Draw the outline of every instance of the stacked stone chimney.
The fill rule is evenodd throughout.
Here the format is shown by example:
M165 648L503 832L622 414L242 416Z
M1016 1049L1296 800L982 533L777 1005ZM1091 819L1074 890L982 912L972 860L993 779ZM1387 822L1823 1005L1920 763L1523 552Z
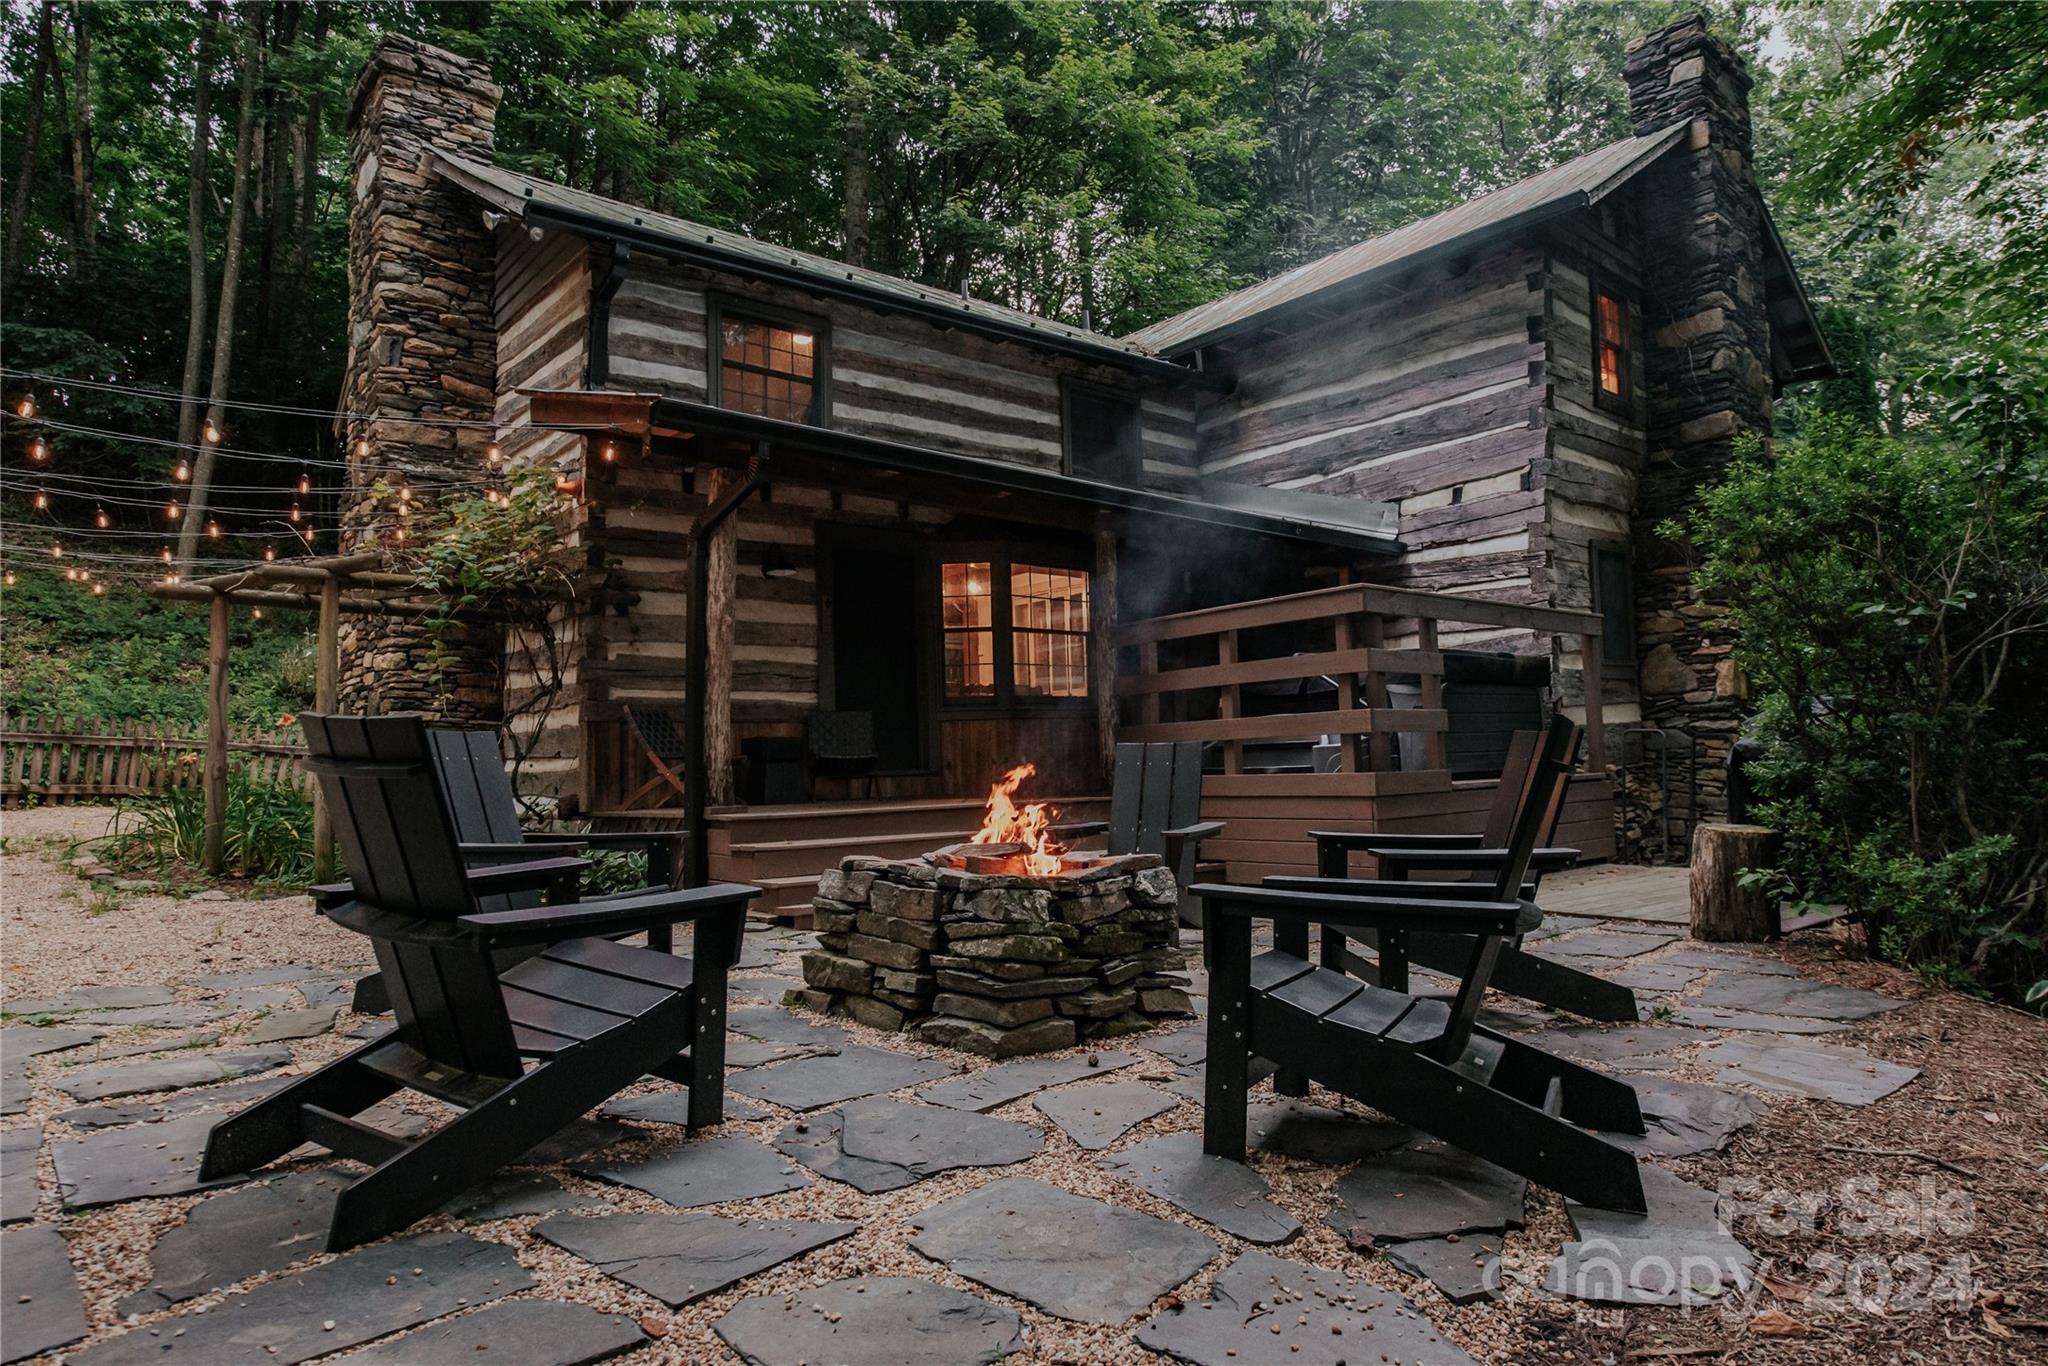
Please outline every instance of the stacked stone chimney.
M1624 805L1658 808L1622 812L1621 828L1644 833L1666 830L1674 857L1685 857L1693 824L1726 816L1725 761L1741 720L1742 683L1717 606L1697 598L1689 583L1695 562L1690 546L1658 535L1659 523L1689 513L1701 488L1723 472L1742 433L1770 440L1773 394L1763 266L1766 232L1753 172L1748 76L1741 59L1694 15L1632 43L1625 65L1634 128L1640 134L1684 124L1684 140L1639 180L1646 269L1644 342L1649 448L1633 524L1643 726L1664 734L1629 737L1631 773L1662 781L1631 783ZM1651 833L1637 852L1656 853L1664 841Z
M493 431L448 424L492 420L496 385L493 242L474 199L437 177L426 164L429 147L489 162L500 91L482 64L401 36L380 40L356 85L350 107L349 355L340 405L345 413L350 485L343 499L342 552L389 536L397 524L392 500L369 494L377 480L434 485L477 474ZM373 712L420 710L459 720L495 720L501 705L502 633L474 627L435 631L417 621L353 615L342 619L340 696L343 709Z

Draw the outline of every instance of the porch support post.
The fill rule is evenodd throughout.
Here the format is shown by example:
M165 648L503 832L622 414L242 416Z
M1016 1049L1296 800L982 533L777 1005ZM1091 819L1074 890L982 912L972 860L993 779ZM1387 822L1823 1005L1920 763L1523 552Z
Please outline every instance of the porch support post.
M1113 775L1119 716L1117 693L1118 653L1114 640L1118 617L1118 564L1115 532L1099 527L1094 534L1094 568L1090 605L1091 613L1090 628L1100 765L1105 782Z
M204 814L202 864L208 873L218 874L224 870L224 834L227 787L229 689L228 684L230 601L226 593L216 591L209 605L209 634L207 712L208 730L204 766Z
M329 570L321 584L316 639L315 711L324 714L332 713L336 705L338 689L338 632L341 582L339 574ZM314 819L314 873L316 882L332 881L335 874L335 838L331 816L326 808L321 787L313 784Z
M736 563L736 527L727 525L740 504L764 484L768 449L766 441L758 443L743 480L733 487L731 477L713 473L705 505L692 532L692 567L686 647L687 654L684 798L685 846L684 886L708 885L708 833L704 814L714 799L729 801L732 748L731 703L731 661ZM721 773L713 790L714 761ZM714 629L722 629L722 637L714 638Z
M1606 765L1604 724L1602 707L1603 635L1597 631L1581 633L1580 644L1587 765L1595 774L1604 774Z

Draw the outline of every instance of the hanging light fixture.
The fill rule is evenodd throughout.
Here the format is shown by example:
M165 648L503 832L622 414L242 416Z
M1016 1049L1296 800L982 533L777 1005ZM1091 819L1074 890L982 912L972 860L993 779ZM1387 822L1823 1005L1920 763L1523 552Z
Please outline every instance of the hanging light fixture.
M604 444L601 451L601 458L604 463L610 464L615 462L617 458L617 447L615 441L607 439Z
M36 416L38 410L36 401L32 392L24 394L15 406L15 411L20 418L31 419Z
M296 487L296 492L302 496L310 494L311 484L309 473L302 468Z
M213 418L209 416L204 422L203 435L204 441L209 444L218 444L222 439L222 431Z
M492 442L487 447L485 456L487 465L495 467L502 459L501 448L496 442Z
M111 518L102 505L96 509L95 521L97 528L106 529L111 525Z
M764 553L762 563L762 574L767 579L786 579L795 577L798 572L797 568L786 556L779 545L770 544Z
M13 571L9 570L4 573L4 585L8 587L14 586L17 580L16 575Z
M209 538L218 539L222 533L220 525L217 521L209 519L206 528L206 533Z
M94 582L92 586L92 591L95 596L103 596L105 592L105 584L102 582Z
M61 543L53 542L50 547L50 554L53 559L61 559L63 555L63 549Z
M291 522L296 523L300 522L302 518L302 511L299 504L294 503L291 507L288 513L288 518Z
M167 519L173 521L178 520L182 514L182 507L175 499L166 503L165 511Z
M274 545L265 545L262 558L266 561L273 561L277 558Z
M361 459L367 459L371 449L369 439L359 437L354 444L354 454Z
M161 548L159 557L162 562L168 564L172 562L173 558L173 551L167 544Z
M49 459L50 449L46 440L42 436L37 436L30 442L29 453L32 460L39 463Z
M181 482L190 480L191 471L188 460L181 456L173 471L173 479Z
M49 498L46 491L38 488L33 497L33 505L36 510L46 510L49 505Z

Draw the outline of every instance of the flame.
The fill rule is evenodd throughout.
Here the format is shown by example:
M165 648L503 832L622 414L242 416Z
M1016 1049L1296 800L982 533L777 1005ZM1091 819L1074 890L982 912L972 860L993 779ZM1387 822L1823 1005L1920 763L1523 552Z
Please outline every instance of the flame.
M1027 762L1011 769L991 787L982 825L969 842L976 844L1017 844L1025 850L1017 856L1026 874L1034 876L1056 876L1061 870L1061 857L1066 847L1051 835L1051 821L1057 813L1046 803L1030 803L1019 806L1013 797L1024 781L1036 774L1035 765Z

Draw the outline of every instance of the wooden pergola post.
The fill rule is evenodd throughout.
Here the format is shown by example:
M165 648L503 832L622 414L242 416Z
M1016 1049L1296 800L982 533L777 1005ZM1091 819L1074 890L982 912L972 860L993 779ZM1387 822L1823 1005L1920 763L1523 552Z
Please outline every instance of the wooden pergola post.
M323 714L332 714L338 699L338 632L341 596L341 578L330 571L322 581L316 633L316 663L315 710ZM319 785L314 786L314 874L316 882L332 881L335 875L335 846L332 820Z
M204 823L202 864L207 873L218 874L224 870L224 844L229 732L228 714L229 700L228 684L230 600L226 592L214 592L209 603L209 631L207 713L208 730L204 764Z

